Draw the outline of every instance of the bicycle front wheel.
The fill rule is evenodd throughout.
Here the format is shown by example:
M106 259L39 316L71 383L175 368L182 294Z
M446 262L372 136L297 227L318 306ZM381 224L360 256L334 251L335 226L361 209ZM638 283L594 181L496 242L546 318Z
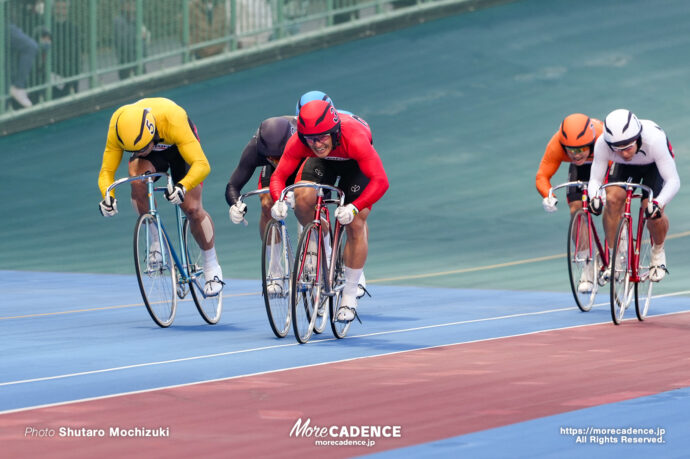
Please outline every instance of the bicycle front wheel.
M646 223L642 223L641 239L638 260L637 272L639 280L635 285L635 297L636 313L638 320L642 321L646 318L651 300L653 284L650 280L651 256L651 238Z
M621 323L625 310L629 305L632 299L633 289L630 273L629 245L630 241L629 226L629 218L623 217L619 223L614 244L612 260L610 260L611 266L611 293L610 300L612 321L617 325Z
M568 233L567 246L568 268L571 289L576 303L579 309L584 312L590 311L595 300L598 288L597 276L601 265L601 255L596 244L594 243L588 215L582 208L572 215Z
M266 226L262 243L262 286L264 301L269 323L274 334L279 338L284 338L288 333L291 319L290 306L290 272L294 259L286 232L285 238L282 234L282 224L275 220L271 220Z
M202 318L209 324L216 324L220 319L222 310L223 294L222 290L219 294L213 296L207 296L204 294L205 278L203 268L203 255L202 250L191 232L189 220L185 219L183 230L183 236L184 250L186 250L188 282L191 284L190 289L195 305Z
M333 250L336 252L336 259L334 265L334 269L330 271L331 279L331 286L334 293L330 300L331 327L335 337L341 339L347 335L352 322L341 322L337 320L337 312L341 305L342 297L342 291L345 285L344 262L344 248L347 240L345 228L341 226L339 238L335 242Z
M291 277L291 310L293 326L296 339L301 343L307 343L313 332L318 315L317 306L321 304L324 279L322 265L324 261L324 256L319 257L314 248L318 246L321 236L319 226L311 222L304 229L300 237L296 252L294 267Z
M176 314L177 300L176 288L177 284L177 277L168 241L164 234L160 240L156 218L152 214L148 213L140 216L137 221L134 233L134 256L137 279L144 302L149 314L156 324L164 328L171 325Z

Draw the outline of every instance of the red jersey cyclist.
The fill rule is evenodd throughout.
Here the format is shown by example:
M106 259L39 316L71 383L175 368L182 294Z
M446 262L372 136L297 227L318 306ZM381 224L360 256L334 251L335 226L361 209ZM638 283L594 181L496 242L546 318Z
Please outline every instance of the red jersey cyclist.
M388 179L379 156L372 144L371 132L367 123L355 116L337 112L330 101L316 100L305 103L300 109L297 121L297 133L288 140L281 160L271 178L270 187L272 198L276 201L271 210L272 217L281 220L287 216L288 208L287 203L278 201L279 195L285 186L286 180L298 167L302 159L306 159L297 173L296 182L305 181L334 185L339 176L338 186L345 192L346 205L336 208L335 216L347 230L347 241L344 254L345 264L345 284L342 294L342 302L335 318L340 321L352 321L356 316L358 283L367 257L368 245L367 219L373 206L385 193L389 187ZM312 219L316 200L316 190L307 188L295 190L295 215L304 226Z
M186 111L168 98L146 98L117 109L111 117L98 183L103 198L108 187L114 180L115 173L125 152L130 154L128 168L129 176L135 176L148 173L169 171L175 184L172 192L166 191L165 196L172 204L180 206L189 220L192 233L202 250L204 259L205 293L208 297L220 294L224 284L214 245L214 226L210 216L202 207L202 182L210 172L210 165L201 147L195 126L188 117ZM145 182L135 180L132 184L131 199L137 214L145 213L149 207ZM104 218L118 213L116 200L112 191L110 204L104 199L98 205ZM156 251L155 246L160 241L153 241L151 253L160 255L160 250Z

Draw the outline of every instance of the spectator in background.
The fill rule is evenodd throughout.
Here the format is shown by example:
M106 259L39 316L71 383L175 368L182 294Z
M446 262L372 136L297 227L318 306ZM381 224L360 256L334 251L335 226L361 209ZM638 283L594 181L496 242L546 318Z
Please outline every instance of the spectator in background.
M333 15L333 24L335 25L350 21L359 19L360 10L353 10L345 13L341 13ZM356 6L359 2L359 0L342 0L337 4L338 8L347 8Z
M53 86L52 95L54 99L78 92L78 81L72 81L64 83L62 79L78 75L81 71L82 38L78 26L71 21L69 17L70 0L55 0L53 7L53 13L52 34L54 42L52 49L52 80Z
M225 0L191 0L189 4L190 45L208 41L225 36L227 32ZM194 50L194 56L199 59L221 53L224 49L226 43L219 43Z
M9 58L7 62L9 66L9 93L15 103L15 107L31 107L33 104L29 97L27 89L31 84L30 80L32 71L35 67L39 48L37 41L33 38L35 29L43 24L38 22L39 17L36 10L37 6L35 0L15 0L8 2L9 22L8 26L9 32Z
M271 7L267 0L237 0L237 34L241 36L238 42L240 48L250 48L269 41L272 35L273 21L273 15ZM260 30L261 32L253 33Z
M141 40L142 44L142 57L146 57L147 53L147 43L149 40L149 33L144 25L142 25L142 30L138 32L136 24L136 0L121 0L121 7L120 14L113 19L113 33L114 45L119 64L124 64L136 61L137 55L137 40ZM125 79L130 77L136 73L136 65L132 65L121 69L118 71L120 79Z
M20 105L27 108L32 106L33 104L29 98L26 89L29 76L34 65L36 56L38 51L38 44L15 24L9 23L11 63L10 66L10 96Z

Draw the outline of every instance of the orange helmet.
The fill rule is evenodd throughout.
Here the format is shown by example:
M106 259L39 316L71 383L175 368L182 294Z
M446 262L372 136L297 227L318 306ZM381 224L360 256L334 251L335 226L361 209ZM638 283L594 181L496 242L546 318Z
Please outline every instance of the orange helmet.
M584 147L588 146L592 147L597 137L597 135L594 124L591 118L584 114L576 113L566 117L561 124L559 134L559 138L560 144L564 147Z

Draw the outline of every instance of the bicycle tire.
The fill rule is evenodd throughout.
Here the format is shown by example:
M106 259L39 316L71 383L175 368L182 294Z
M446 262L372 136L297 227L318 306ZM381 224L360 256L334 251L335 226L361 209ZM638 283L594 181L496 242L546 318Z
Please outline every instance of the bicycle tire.
M633 291L630 280L629 239L629 217L622 217L619 223L614 242L613 253L611 260L611 274L610 278L611 286L611 291L610 302L612 319L614 324L618 325L622 322L625 310L629 305L632 299Z
M300 237L295 256L294 267L291 276L291 313L295 338L302 344L307 343L313 333L317 315L316 306L320 301L323 288L323 269L315 269L313 261L314 254L309 253L308 246L314 239L317 244L321 238L320 226L312 222L305 226ZM316 262L317 267L323 263L323 258Z
M282 237L282 225L277 221L272 219L267 224L264 233L262 243L262 288L264 301L269 323L274 334L279 338L284 338L289 332L291 321L290 294L290 273L294 260L289 241ZM267 287L270 282L277 282L281 289L280 293L268 293ZM271 266L275 269L279 268L283 275L278 277L271 274ZM279 253L279 260L274 260L271 255ZM267 248L280 245L280 250Z
M189 277L190 289L196 308L204 321L211 325L218 324L222 313L223 294L222 290L218 295L207 297L204 293L205 280L203 268L203 257L202 250L194 237L190 233L190 222L185 218L183 226L183 245L186 252L187 264L187 273Z
M333 249L337 254L334 269L330 271L330 284L334 294L329 300L329 306L331 318L331 326L333 333L338 339L342 339L347 335L352 321L346 322L341 322L336 320L337 316L337 312L341 304L342 296L342 290L345 284L344 263L344 248L347 240L345 228L341 227L339 236Z
M324 332L329 321L329 305L325 304L331 299L328 295L321 294L320 299L320 303L317 309L317 316L314 328L315 333L320 334ZM325 260L320 264L322 272L322 285L325 287L328 274L328 265L329 261L326 257L325 252L325 241L322 237L321 260ZM333 235L329 227L329 240L332 240ZM325 220L328 221L328 217L326 216ZM323 230L323 224L322 226L322 232Z
M635 285L635 295L636 315L639 321L643 321L647 315L652 295L653 283L650 279L651 257L651 238L645 221L642 225L640 248L638 258L638 276L640 280Z
M145 213L138 217L135 227L133 244L135 268L138 282L143 301L150 316L157 325L163 328L169 327L173 323L177 307L177 275L170 249L169 242L163 233L163 241L160 240L155 216L149 213ZM163 254L165 254L165 263L163 263ZM158 249L156 256L156 240ZM154 250L150 250L153 246Z
M572 294L579 309L583 312L590 311L595 300L599 285L597 278L601 264L601 255L596 244L592 244L593 240L588 215L583 209L579 209L572 215L567 236L567 257L569 278ZM588 291L580 293L580 287L583 282L590 282L593 287Z

